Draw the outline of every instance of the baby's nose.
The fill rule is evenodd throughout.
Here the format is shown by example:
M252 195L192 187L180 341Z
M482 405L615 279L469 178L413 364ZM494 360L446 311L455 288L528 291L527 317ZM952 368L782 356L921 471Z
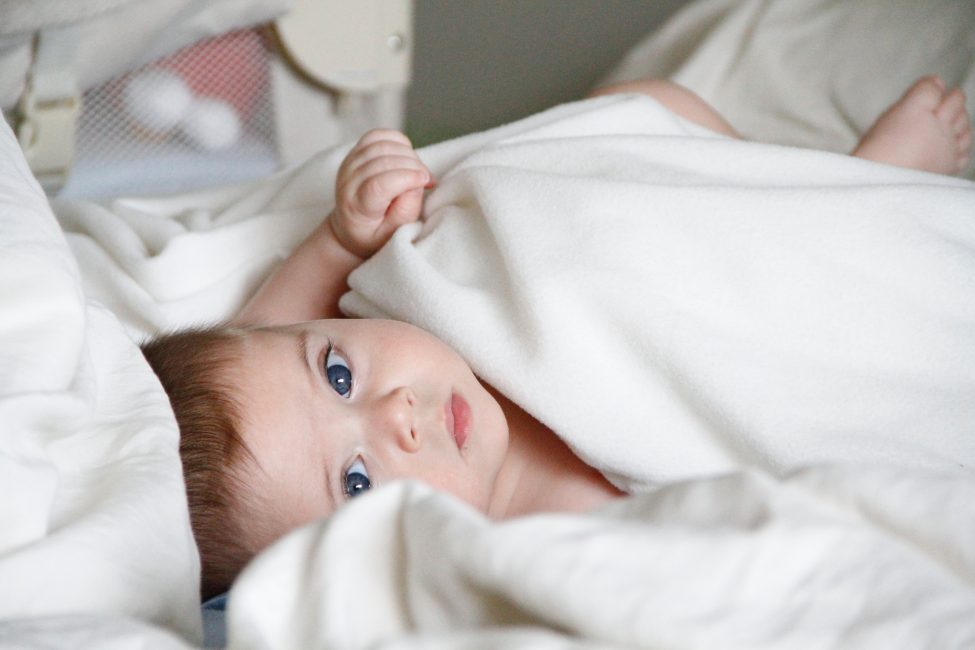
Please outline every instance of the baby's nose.
M405 386L392 391L382 398L377 408L379 421L375 423L377 431L386 435L390 435L397 446L404 451L415 452L419 450L422 444L419 433L414 426L414 408L416 400L412 391Z

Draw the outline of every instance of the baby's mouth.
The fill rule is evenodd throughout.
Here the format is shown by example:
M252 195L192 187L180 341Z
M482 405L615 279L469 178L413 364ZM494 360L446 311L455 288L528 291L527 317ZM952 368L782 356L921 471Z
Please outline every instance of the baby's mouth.
M463 397L456 393L452 393L450 398L445 406L447 429L454 439L458 450L462 450L465 443L468 437L472 416L471 410L469 405Z

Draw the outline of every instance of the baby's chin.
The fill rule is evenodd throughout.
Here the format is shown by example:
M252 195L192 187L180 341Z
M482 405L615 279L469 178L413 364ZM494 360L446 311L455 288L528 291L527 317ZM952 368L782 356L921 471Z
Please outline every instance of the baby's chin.
M467 505L482 515L489 517L492 504L493 488L491 491L477 495L454 495Z

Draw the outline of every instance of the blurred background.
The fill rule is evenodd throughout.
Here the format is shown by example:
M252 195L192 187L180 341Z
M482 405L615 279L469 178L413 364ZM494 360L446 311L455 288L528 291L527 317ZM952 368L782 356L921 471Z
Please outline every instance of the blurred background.
M169 193L253 179L301 162L322 149L357 139L366 130L380 126L404 129L418 147L508 123L567 101L580 99L614 68L631 48L671 17L687 0L273 0L76 0L0 0L0 104L22 143L31 169L50 195L70 198Z
M562 102L580 98L634 45L685 3L680 0L414 0L413 77L406 106L406 129L416 145L423 145L512 121Z

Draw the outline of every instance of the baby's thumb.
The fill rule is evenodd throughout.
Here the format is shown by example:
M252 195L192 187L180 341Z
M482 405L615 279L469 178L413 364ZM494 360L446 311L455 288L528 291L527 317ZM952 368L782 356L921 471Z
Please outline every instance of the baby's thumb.
M392 228L415 221L419 218L421 212L423 200L423 188L416 188L405 192L396 197L391 203L386 212L386 220Z

